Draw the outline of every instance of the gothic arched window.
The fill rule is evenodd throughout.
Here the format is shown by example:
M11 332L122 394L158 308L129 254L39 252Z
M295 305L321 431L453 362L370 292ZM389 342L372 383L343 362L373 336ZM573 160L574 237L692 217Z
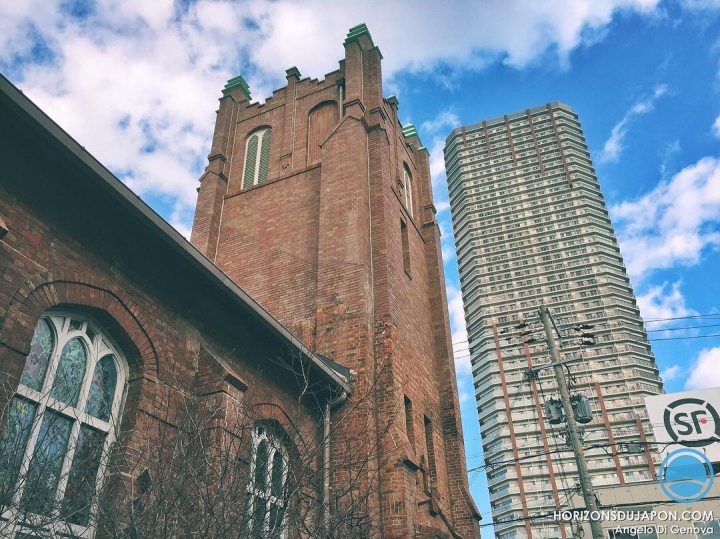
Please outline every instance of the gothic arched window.
M252 454L249 480L247 490L248 494L247 513L249 524L250 535L253 539L258 538L284 539L286 535L285 511L287 499L288 461L288 449L277 430L266 423L259 423L254 426L252 434Z
M6 426L0 438L0 536L13 538L32 537L39 530L60 530L73 536L92 537L94 505L107 460L108 450L115 436L126 377L125 362L112 343L89 318L75 314L49 313L41 318L37 324L20 382L6 413Z
M413 195L412 176L406 164L403 167L404 174L405 196L405 204L408 212L411 217L413 216Z
M248 138L246 144L245 160L244 164L242 188L244 189L267 181L268 177L271 135L271 130L268 126L255 131Z

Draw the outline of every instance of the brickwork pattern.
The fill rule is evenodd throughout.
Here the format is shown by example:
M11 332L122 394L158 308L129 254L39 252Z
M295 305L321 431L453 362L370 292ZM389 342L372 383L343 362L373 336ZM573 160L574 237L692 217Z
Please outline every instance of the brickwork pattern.
M5 388L17 388L38 318L55 308L92 317L116 343L128 362L129 373L116 452L123 457L124 467L110 466L111 474L125 474L123 481L135 481L139 472L147 468L149 434L172 423L186 392L204 388L209 406L251 410L251 417L278 422L291 435L298 431L310 448L319 446L318 404L298 399L298 381L277 365L280 358L289 352L284 344L259 331L250 318L229 317L228 306L212 299L218 295L186 280L181 267L168 267L166 254L143 235L137 225L106 204L101 206L90 182L83 188L71 186L79 173L51 154L27 168L33 146L20 139L2 146L0 156L5 168L0 173L0 215L8 231L0 243L0 374ZM226 362L226 367L201 356L205 346ZM5 410L12 392L0 394L0 410Z
M236 141L225 157L231 165L221 221L206 214L214 210L205 201L218 185L201 183L192 242L234 280L313 349L356 371L355 393L373 392L377 433L377 471L369 469L366 487L372 491L385 537L479 537L478 514L469 493L443 275L439 229L434 216L428 154L417 137L406 138L399 123L396 103L382 98L381 54L366 32L346 40L344 61L322 81L299 78L296 71L288 75L288 86L278 90L263 104L237 103L230 139ZM239 190L246 136L263 124L273 128L269 182L247 190ZM340 120L313 122L311 112L328 103L339 105ZM413 214L406 209L402 167L407 166L413 177ZM411 400L415 439L408 436L403 399ZM407 225L410 272L403 261L401 220ZM423 424L428 417L434 455L429 456ZM219 238L217 254L202 248L213 233ZM227 129L221 102L217 130ZM319 159L315 159L315 140L321 140ZM213 222L209 230L199 224ZM354 418L360 425L368 418Z

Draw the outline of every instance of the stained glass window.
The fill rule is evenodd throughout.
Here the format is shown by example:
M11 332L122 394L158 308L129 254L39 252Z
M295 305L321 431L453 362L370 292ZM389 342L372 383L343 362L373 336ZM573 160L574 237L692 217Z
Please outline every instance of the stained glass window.
M65 344L62 350L50 396L72 406L76 405L85 372L87 360L87 356L85 348L80 338L74 338Z
M86 406L86 413L99 418L105 421L109 420L117 379L117 372L113 356L106 356L97 363L89 389L89 394Z
M72 331L77 331L81 330L83 322L80 320L75 319L71 319L69 323L69 330Z
M250 521L249 526L251 538L273 538L282 539L286 537L285 515L288 468L288 455L287 448L277 430L266 425L256 425L253 430L252 443L253 452L251 463L251 481L248 486L248 504L247 515Z
M9 408L4 430L0 436L0 511L3 517L2 536L17 539L28 536L27 522L34 522L32 536L45 536L53 528L52 520L61 519L74 536L92 536L94 504L108 449L118 420L119 406L126 376L122 359L118 351L90 320L75 315L71 318L63 314L49 313L38 322L18 388Z
M45 376L49 359L53 351L55 339L49 324L46 320L42 319L38 323L32 340L30 353L27 357L24 370L21 379L21 383L37 391L41 390Z
M14 397L8 412L7 426L0 439L0 505L5 506L11 504L23 459L23 452L18 450L26 446L37 408L36 404L20 398Z
M20 507L22 511L36 514L49 515L52 511L65 455L67 451L72 422L73 421L47 409L43 416L37 440L25 480L22 500Z
M67 484L65 488L64 497L61 513L64 519L75 524L86 526L90 518L90 508L98 470L102 454L101 452L107 434L84 425L80 427L80 431Z

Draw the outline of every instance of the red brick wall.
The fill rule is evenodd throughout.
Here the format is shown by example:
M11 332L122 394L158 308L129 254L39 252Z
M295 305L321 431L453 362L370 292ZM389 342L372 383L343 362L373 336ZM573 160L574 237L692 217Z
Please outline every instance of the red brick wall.
M256 300L309 345L314 344L316 286L317 282L318 214L320 179L320 168L314 168L264 185L255 187L226 198L218 253L215 263ZM287 215L297 215L298 219L288 220Z
M308 120L307 150L308 154L307 165L309 166L320 162L321 156L321 145L332 129L336 126L339 119L339 112L337 102L333 101L328 101L320 104L311 111Z
M368 392L373 401L381 474L377 486L369 473L367 488L377 489L375 500L387 537L410 537L420 528L447 535L451 529L465 537L479 537L475 509L469 496L441 257L439 230L434 218L428 156L417 138L405 140L397 116L397 109L382 99L380 53L366 34L345 44L345 61L322 82L288 76L288 88L279 90L263 105L243 106L238 113L230 185L223 209L217 265L315 350L356 371L355 398ZM243 168L244 140L250 130L262 124L274 127L269 183L236 195L237 176ZM310 110L327 100L336 100L344 78L343 117L334 125L321 127L329 133L321 148L319 165L306 166L316 158L308 154L307 141L318 137L308 131ZM417 483L428 468L422 417L430 418L435 456L430 498ZM413 175L413 217L406 211L402 180L404 162ZM408 440L403 410L404 395L412 401L416 440ZM400 219L407 224L410 264L409 276L404 269ZM208 211L199 201L197 213ZM422 460L424 470L416 471Z
M211 286L190 279L188 271L160 243L154 242L137 224L107 202L100 204L100 193L90 181L84 183L76 179L82 175L34 141L21 140L3 145L0 154L4 169L0 172L0 214L9 231L0 244L0 371L5 387L17 387L37 320L48 310L59 307L93 317L118 344L130 367L120 437L120 450L129 461L131 479L146 468L148 432L157 428L160 419L172 422L172 411L178 409L182 392L208 384L213 386L216 400L243 402L256 416L279 421L288 432L301 430L309 447L318 447L318 407L298 400L298 381L275 362L289 350L267 333L259 331L249 316L237 315L238 308L222 300ZM247 387L244 394L214 371L210 372L199 364L201 343L223 358ZM31 170L26 165L33 151L41 151L45 159L35 159ZM12 393L0 392L0 410L4 410ZM4 428L5 418L0 418L0 429Z

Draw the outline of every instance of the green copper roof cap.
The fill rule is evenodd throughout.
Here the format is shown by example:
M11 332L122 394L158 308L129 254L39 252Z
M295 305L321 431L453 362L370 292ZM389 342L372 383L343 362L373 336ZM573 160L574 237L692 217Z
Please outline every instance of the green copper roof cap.
M347 37L344 44L347 44L358 39L361 35L367 35L372 42L372 38L368 29L364 23L354 27L349 30Z
M414 136L418 136L418 139L419 138L416 127L412 123L408 123L402 127L402 132L405 138L408 138Z
M406 138L417 137L420 148L418 149L424 149L418 133L416 127L411 123L403 125L402 130L403 136Z
M394 105L397 109L399 106L399 102L398 98L394 95L390 95L386 100L389 104Z
M232 90L239 87L247 96L249 100L250 96L251 97L248 85L242 76L238 76L229 80L224 87L225 92Z
M301 78L301 74L299 70L296 66L294 66L286 70L286 76L295 76L299 78Z

